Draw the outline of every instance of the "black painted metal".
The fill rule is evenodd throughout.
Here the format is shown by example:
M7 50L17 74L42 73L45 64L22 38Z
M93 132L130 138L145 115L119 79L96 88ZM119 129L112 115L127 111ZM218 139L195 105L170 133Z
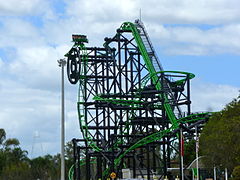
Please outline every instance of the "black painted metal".
M73 139L74 149L74 160L76 165L74 171L74 179L81 179L80 169L80 157L85 163L85 174L86 180L95 179L104 179L103 174L104 170L110 167L111 172L115 172L118 178L122 178L121 168L130 168L133 172L133 177L143 176L147 176L149 180L151 179L153 174L170 175L167 171L171 164L172 143L177 140L175 139L177 131L161 139L138 148L128 153L122 160L118 167L114 167L114 160L124 151L139 140L157 131L170 128L170 122L166 115L164 108L152 106L156 102L160 102L164 105L164 99L160 99L159 93L168 94L173 109L179 112L179 116L183 116L180 112L180 106L185 106L188 115L191 113L190 104L190 81L189 76L183 85L173 86L171 92L166 82L179 76L168 73L160 73L159 80L164 84L164 89L160 92L155 89L151 81L147 83L147 87L141 88L143 79L149 74L136 44L130 33L122 31L117 31L117 34L112 38L105 38L105 47L87 47L88 57L88 62L85 68L87 69L87 76L81 81L84 81L84 89L86 96L83 103L85 109L84 120L92 137L92 141L96 143L97 146L101 148L101 151L95 151L85 139ZM142 101L148 103L141 107L133 109L129 106L119 105L110 102L98 101L92 99L96 95L106 98L116 98L124 100L134 100L138 91ZM78 69L73 69L72 73L68 74L69 78L72 83L76 83L79 79L72 74L78 74ZM77 67L80 63L82 56L80 55L75 60L70 59ZM80 49L75 49L73 55L75 58L79 53ZM132 124L130 128L127 128L128 124ZM86 155L81 157L80 152ZM186 83L187 88L183 89ZM191 130L192 127L188 124Z

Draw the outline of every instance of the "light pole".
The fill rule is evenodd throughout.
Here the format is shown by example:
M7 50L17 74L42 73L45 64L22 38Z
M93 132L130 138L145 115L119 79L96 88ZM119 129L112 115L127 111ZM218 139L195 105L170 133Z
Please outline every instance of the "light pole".
M196 140L196 177L197 175L196 180L199 180L199 160L198 162L199 157L198 157L199 143L198 130L197 126L195 126Z
M65 142L65 132L64 115L65 117L64 112L65 111L64 104L64 67L66 64L66 60L64 59L60 59L59 61L58 59L59 67L61 67L61 96L62 94L61 99L61 180L65 180L65 156L64 158L65 154L64 148Z
M183 134L182 127L180 127L180 174L181 180L184 180L184 168L183 164L184 152L184 143Z
M216 180L216 168L214 164L214 180Z
M225 180L228 180L228 172L226 167L225 170Z

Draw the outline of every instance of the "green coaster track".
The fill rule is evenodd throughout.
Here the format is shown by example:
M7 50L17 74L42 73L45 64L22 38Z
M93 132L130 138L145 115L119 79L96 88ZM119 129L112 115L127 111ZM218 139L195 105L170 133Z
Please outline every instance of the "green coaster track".
M79 65L80 67L78 72L76 69L77 63L71 63L74 65L68 65L68 69L71 69L74 73L68 77L71 78L77 74L78 78L73 80L75 84L79 80L79 90L77 107L80 127L83 137L86 141L89 146L95 151L100 153L104 150L100 147L98 147L91 134L85 122L86 113L85 109L84 104L86 97L86 83L88 68L87 70L88 57L88 53L84 44L87 40L83 40L76 43L66 56L72 61L80 55L76 53L76 48L80 52L82 57ZM181 118L177 118L174 112L174 108L170 103L168 95L165 93L158 93L159 99L163 99L164 104L158 103L154 104L155 108L164 108L166 112L167 116L171 123L171 127L164 130L160 130L145 137L141 139L136 142L123 152L114 159L114 165L116 169L124 157L128 153L137 148L155 141L167 136L178 129L181 123L182 124L193 122L204 119L210 115L210 113L205 113L193 114L186 117ZM186 82L186 78L192 79L196 76L191 73L176 71L163 71L163 69L156 66L152 57L149 53L147 49L146 45L136 23L128 22L124 22L119 29L122 31L131 32L138 47L145 64L149 73L143 80L141 89L139 91L144 88L149 81L151 81L159 92L163 92L163 85L159 78L160 74L173 73L185 75L185 78L180 79L175 81L175 85L180 85ZM136 98L127 100L119 98L114 98L104 97L104 94L96 94L93 98L94 101L104 102L119 105L131 107L132 111L132 116L134 116L134 110L145 106L145 102L143 102L139 96L139 92L136 92L134 96ZM103 173L103 177L105 178L109 177L110 171L110 167L105 169ZM69 169L69 179L73 179L73 171L75 164ZM114 146L123 143L121 140L118 140ZM84 157L81 161L81 165L84 165ZM96 162L95 158L92 158L91 163ZM130 128L131 124L128 125L123 132L128 128ZM106 49L108 48L106 44L104 44Z

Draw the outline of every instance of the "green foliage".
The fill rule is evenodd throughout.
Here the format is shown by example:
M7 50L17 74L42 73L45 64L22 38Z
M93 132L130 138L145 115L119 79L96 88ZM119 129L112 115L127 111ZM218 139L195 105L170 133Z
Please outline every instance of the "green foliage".
M19 140L15 138L11 138L7 139L4 143L5 147L8 148L19 146L20 144Z
M47 179L56 180L60 179L60 155L58 154L54 156L48 155L42 157L38 157L31 160L27 157L28 153L27 151L21 149L19 140L15 138L6 139L6 134L4 129L0 129L0 180L15 180L38 179L43 179L43 180Z
M234 167L238 165L240 161L240 136L239 132L240 126L240 98L237 99L235 99L230 103L220 112L214 114L204 128L200 138L200 148L202 152L206 157L204 160L205 165L211 167L216 166L221 167L227 167L231 172Z
M240 180L240 165L239 165L235 167L232 174L233 176L232 180Z
M3 171L1 175L1 179L6 180L4 179L9 180L25 180L30 178L31 176L30 168L28 164L29 163L24 162L20 162L18 163L12 163L8 165L3 168Z
M191 164L192 162L196 157L196 149L195 151L196 144L195 146L196 142L193 138L192 140L189 141L184 143L184 165L187 166Z
M59 155L56 156L46 155L43 157L39 157L32 159L30 163L31 167L31 169L32 177L35 179L59 179L60 175L60 159Z
M66 172L67 175L71 167L74 163L73 156L73 146L72 142L67 142L67 144L65 146L65 162L66 170L67 174Z
M5 153L1 150L0 151L0 174L1 176L4 166L5 168L6 162L6 157Z
M4 129L0 128L0 146L6 138L6 133Z
M6 139L6 134L4 130L0 129L1 148L0 151L0 179L7 180L11 180L16 179L20 180L29 179L30 175L29 166L29 160L27 156L27 151L23 151L19 146L20 144L17 138Z

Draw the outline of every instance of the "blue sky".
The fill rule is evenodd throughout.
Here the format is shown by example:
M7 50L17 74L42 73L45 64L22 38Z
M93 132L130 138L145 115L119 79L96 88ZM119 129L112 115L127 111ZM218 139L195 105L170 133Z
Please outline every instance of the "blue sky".
M18 137L23 148L29 151L29 157L50 153L56 155L60 150L60 70L56 60L62 58L71 46L71 33L87 34L90 41L89 46L102 46L104 37L114 35L118 27L125 21L133 21L138 18L140 8L142 13L142 19L144 23L165 70L180 70L194 73L197 77L192 80L192 106L194 111L221 110L226 104L239 95L240 83L239 79L240 75L239 69L240 65L240 2L236 0L167 0L147 0L118 0L114 1L106 0L90 0L86 1L80 0L20 0L12 0L4 1L0 0L0 100L0 128L4 128L7 132L8 137ZM78 126L76 109L77 87L70 85L66 80L66 141L70 141L74 137L80 137ZM34 144L34 152L31 151Z

